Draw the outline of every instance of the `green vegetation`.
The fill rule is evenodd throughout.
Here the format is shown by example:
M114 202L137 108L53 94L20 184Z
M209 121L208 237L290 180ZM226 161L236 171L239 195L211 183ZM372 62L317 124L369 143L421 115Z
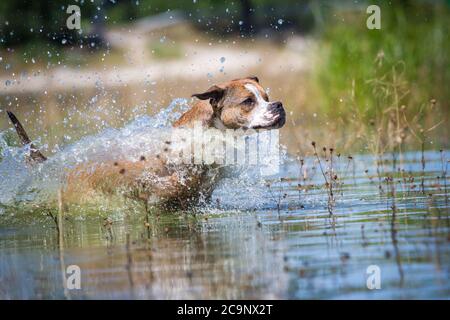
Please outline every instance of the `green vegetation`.
M331 119L340 121L347 125L365 127L362 131L377 144L377 150L403 143L407 139L422 143L431 132L441 132L440 145L445 144L448 134L441 120L448 119L450 96L447 85L450 81L450 44L448 40L450 15L449 7L445 5L427 5L416 3L402 6L380 2L381 12L381 30L370 30L366 28L366 20L368 16L364 10L346 11L334 11L323 27L323 33L319 39L319 54L316 71L314 75L314 86L317 107Z
M450 133L446 121L449 115L450 49L449 35L450 6L448 1L429 2L410 0L392 3L378 1L381 11L381 30L369 30L366 26L366 4L336 1L304 1L246 0L226 2L216 0L184 1L141 0L137 1L80 1L83 34L66 30L65 25L67 3L60 0L48 2L32 2L28 0L5 1L0 4L0 20L6 22L0 26L0 44L5 74L41 71L47 68L62 66L96 69L127 64L128 54L116 46L101 45L95 37L95 23L101 25L100 32L110 29L131 30L131 23L138 19L160 13L167 13L165 19L176 18L178 11L190 22L180 27L172 27L146 35L148 53L146 57L162 60L183 58L184 44L197 46L197 39L216 45L239 38L237 47L243 48L247 45L256 51L266 52L270 46L282 52L283 43L312 29L318 46L315 68L308 78L305 74L265 74L265 64L255 71L269 87L276 88L287 106L291 106L292 118L299 121L298 137L306 140L308 148L311 140L328 145L334 144L342 149L353 148L362 152L369 148L378 152L407 145L410 149L449 147L448 137ZM241 36L245 24L250 25L250 35ZM252 8L250 15L244 13L247 5ZM309 137L303 133L309 129ZM273 40L265 43L261 39ZM15 19L19 15L25 19Z
M182 0L118 0L114 1L106 0L74 1L69 4L74 4L80 7L83 32L66 29L66 20L69 16L67 11L68 2L64 0L41 1L21 0L6 0L0 2L0 46L4 47L20 45L30 41L39 42L53 42L60 45L63 38L69 44L91 43L92 39L101 36L95 33L103 31L95 26L126 24L142 18L161 13L181 12L185 18L189 19L199 28L215 34L221 34L240 31L246 28L254 32L274 25L278 29L283 27L277 21L281 18L285 21L284 25L306 29L310 29L312 25L312 17L307 8L309 3L304 1L288 0L281 2L274 0L245 0L230 2L215 0L188 1Z

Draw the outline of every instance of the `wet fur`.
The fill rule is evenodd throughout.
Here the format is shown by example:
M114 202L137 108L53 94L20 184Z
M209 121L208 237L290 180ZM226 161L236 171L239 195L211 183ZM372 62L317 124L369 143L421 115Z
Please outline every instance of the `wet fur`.
M85 163L73 168L68 172L64 192L64 201L69 203L87 200L99 192L105 194L119 194L135 200L142 201L146 204L156 204L166 209L179 209L187 208L198 203L199 198L203 195L207 198L211 195L217 175L213 166L197 165L184 165L180 168L169 165L167 159L169 145L161 154L154 156L142 155L139 161L127 161L119 160L96 163ZM212 87L203 93L192 95L200 99L174 123L173 127L192 127L195 122L200 121L204 127L224 126L218 129L229 128L236 129L244 126L249 122L250 108L241 105L242 101L252 97L252 93L245 89L245 84L252 84L266 101L269 101L256 76L232 81ZM31 141L17 118L12 113L7 112L23 144L30 144ZM31 149L29 157L30 162L42 162L46 160L45 156L31 144Z

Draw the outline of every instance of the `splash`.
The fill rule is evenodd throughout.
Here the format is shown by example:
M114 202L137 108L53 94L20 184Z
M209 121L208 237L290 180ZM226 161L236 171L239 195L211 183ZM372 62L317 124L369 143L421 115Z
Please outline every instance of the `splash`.
M14 134L12 129L0 133L0 177L0 208L11 207L25 204L32 207L46 206L50 205L57 206L58 198L58 192L66 182L68 172L86 163L102 163L115 160L137 162L144 155L155 155L159 153L166 147L165 142L171 139L172 130L171 125L188 108L187 101L183 99L175 99L169 106L153 116L139 116L122 128L108 128L97 134L86 136L74 143L65 146L45 162L31 166L24 161L29 151L29 146L19 147L11 145L8 138ZM229 168L218 187L218 191L214 193L214 201L208 205L204 201L199 205L209 210L226 206L229 210L232 206L235 190L252 194L249 200L233 207L243 209L263 204L267 195L261 188L264 184L264 180L256 168L236 165ZM115 202L111 205L105 205L112 200L102 197L97 202L98 208L121 210L123 207Z
M154 116L139 116L121 129L107 128L98 134L84 137L78 141L62 148L59 152L52 156L44 163L31 166L26 163L26 156L29 152L29 146L18 147L12 145L10 138L15 134L13 128L0 133L0 204L4 206L24 202L44 202L54 198L57 190L63 181L64 173L83 162L92 161L103 161L116 158L134 160L145 150L151 152L156 149L157 144L168 134L166 128L187 109L187 101L183 99L175 99L169 106Z

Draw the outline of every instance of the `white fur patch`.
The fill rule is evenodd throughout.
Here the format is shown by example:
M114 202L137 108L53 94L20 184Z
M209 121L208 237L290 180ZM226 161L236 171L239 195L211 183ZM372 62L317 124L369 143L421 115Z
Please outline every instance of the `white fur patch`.
M245 88L255 95L256 102L256 106L253 111L249 123L248 127L250 128L259 126L263 127L268 125L277 119L280 115L275 115L269 112L268 109L270 102L265 101L258 89L254 85L250 84L245 84Z

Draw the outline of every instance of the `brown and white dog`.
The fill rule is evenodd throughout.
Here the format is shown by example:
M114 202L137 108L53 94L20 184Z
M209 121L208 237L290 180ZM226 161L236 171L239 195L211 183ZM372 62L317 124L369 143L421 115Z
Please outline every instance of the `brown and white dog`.
M145 155L145 150L138 161L121 160L117 159L100 163L85 163L69 170L64 189L64 199L68 202L74 201L79 202L81 198L88 198L95 193L99 192L108 194L119 193L127 197L142 201L146 204L156 204L166 209L184 208L197 203L200 197L212 192L212 184L208 179L208 166L202 165L186 165L181 172L169 165L167 159L169 155L166 148L162 153L152 156ZM205 92L191 95L201 100L196 103L175 122L173 126L179 128L188 128L199 122L205 127L212 127L220 130L231 129L274 129L281 128L285 123L286 116L282 103L278 101L270 102L267 94L260 84L257 77L247 77L212 86ZM19 121L12 113L7 112L23 144L27 144L31 142ZM37 148L30 144L30 154L28 159L30 163L43 162L47 159Z

